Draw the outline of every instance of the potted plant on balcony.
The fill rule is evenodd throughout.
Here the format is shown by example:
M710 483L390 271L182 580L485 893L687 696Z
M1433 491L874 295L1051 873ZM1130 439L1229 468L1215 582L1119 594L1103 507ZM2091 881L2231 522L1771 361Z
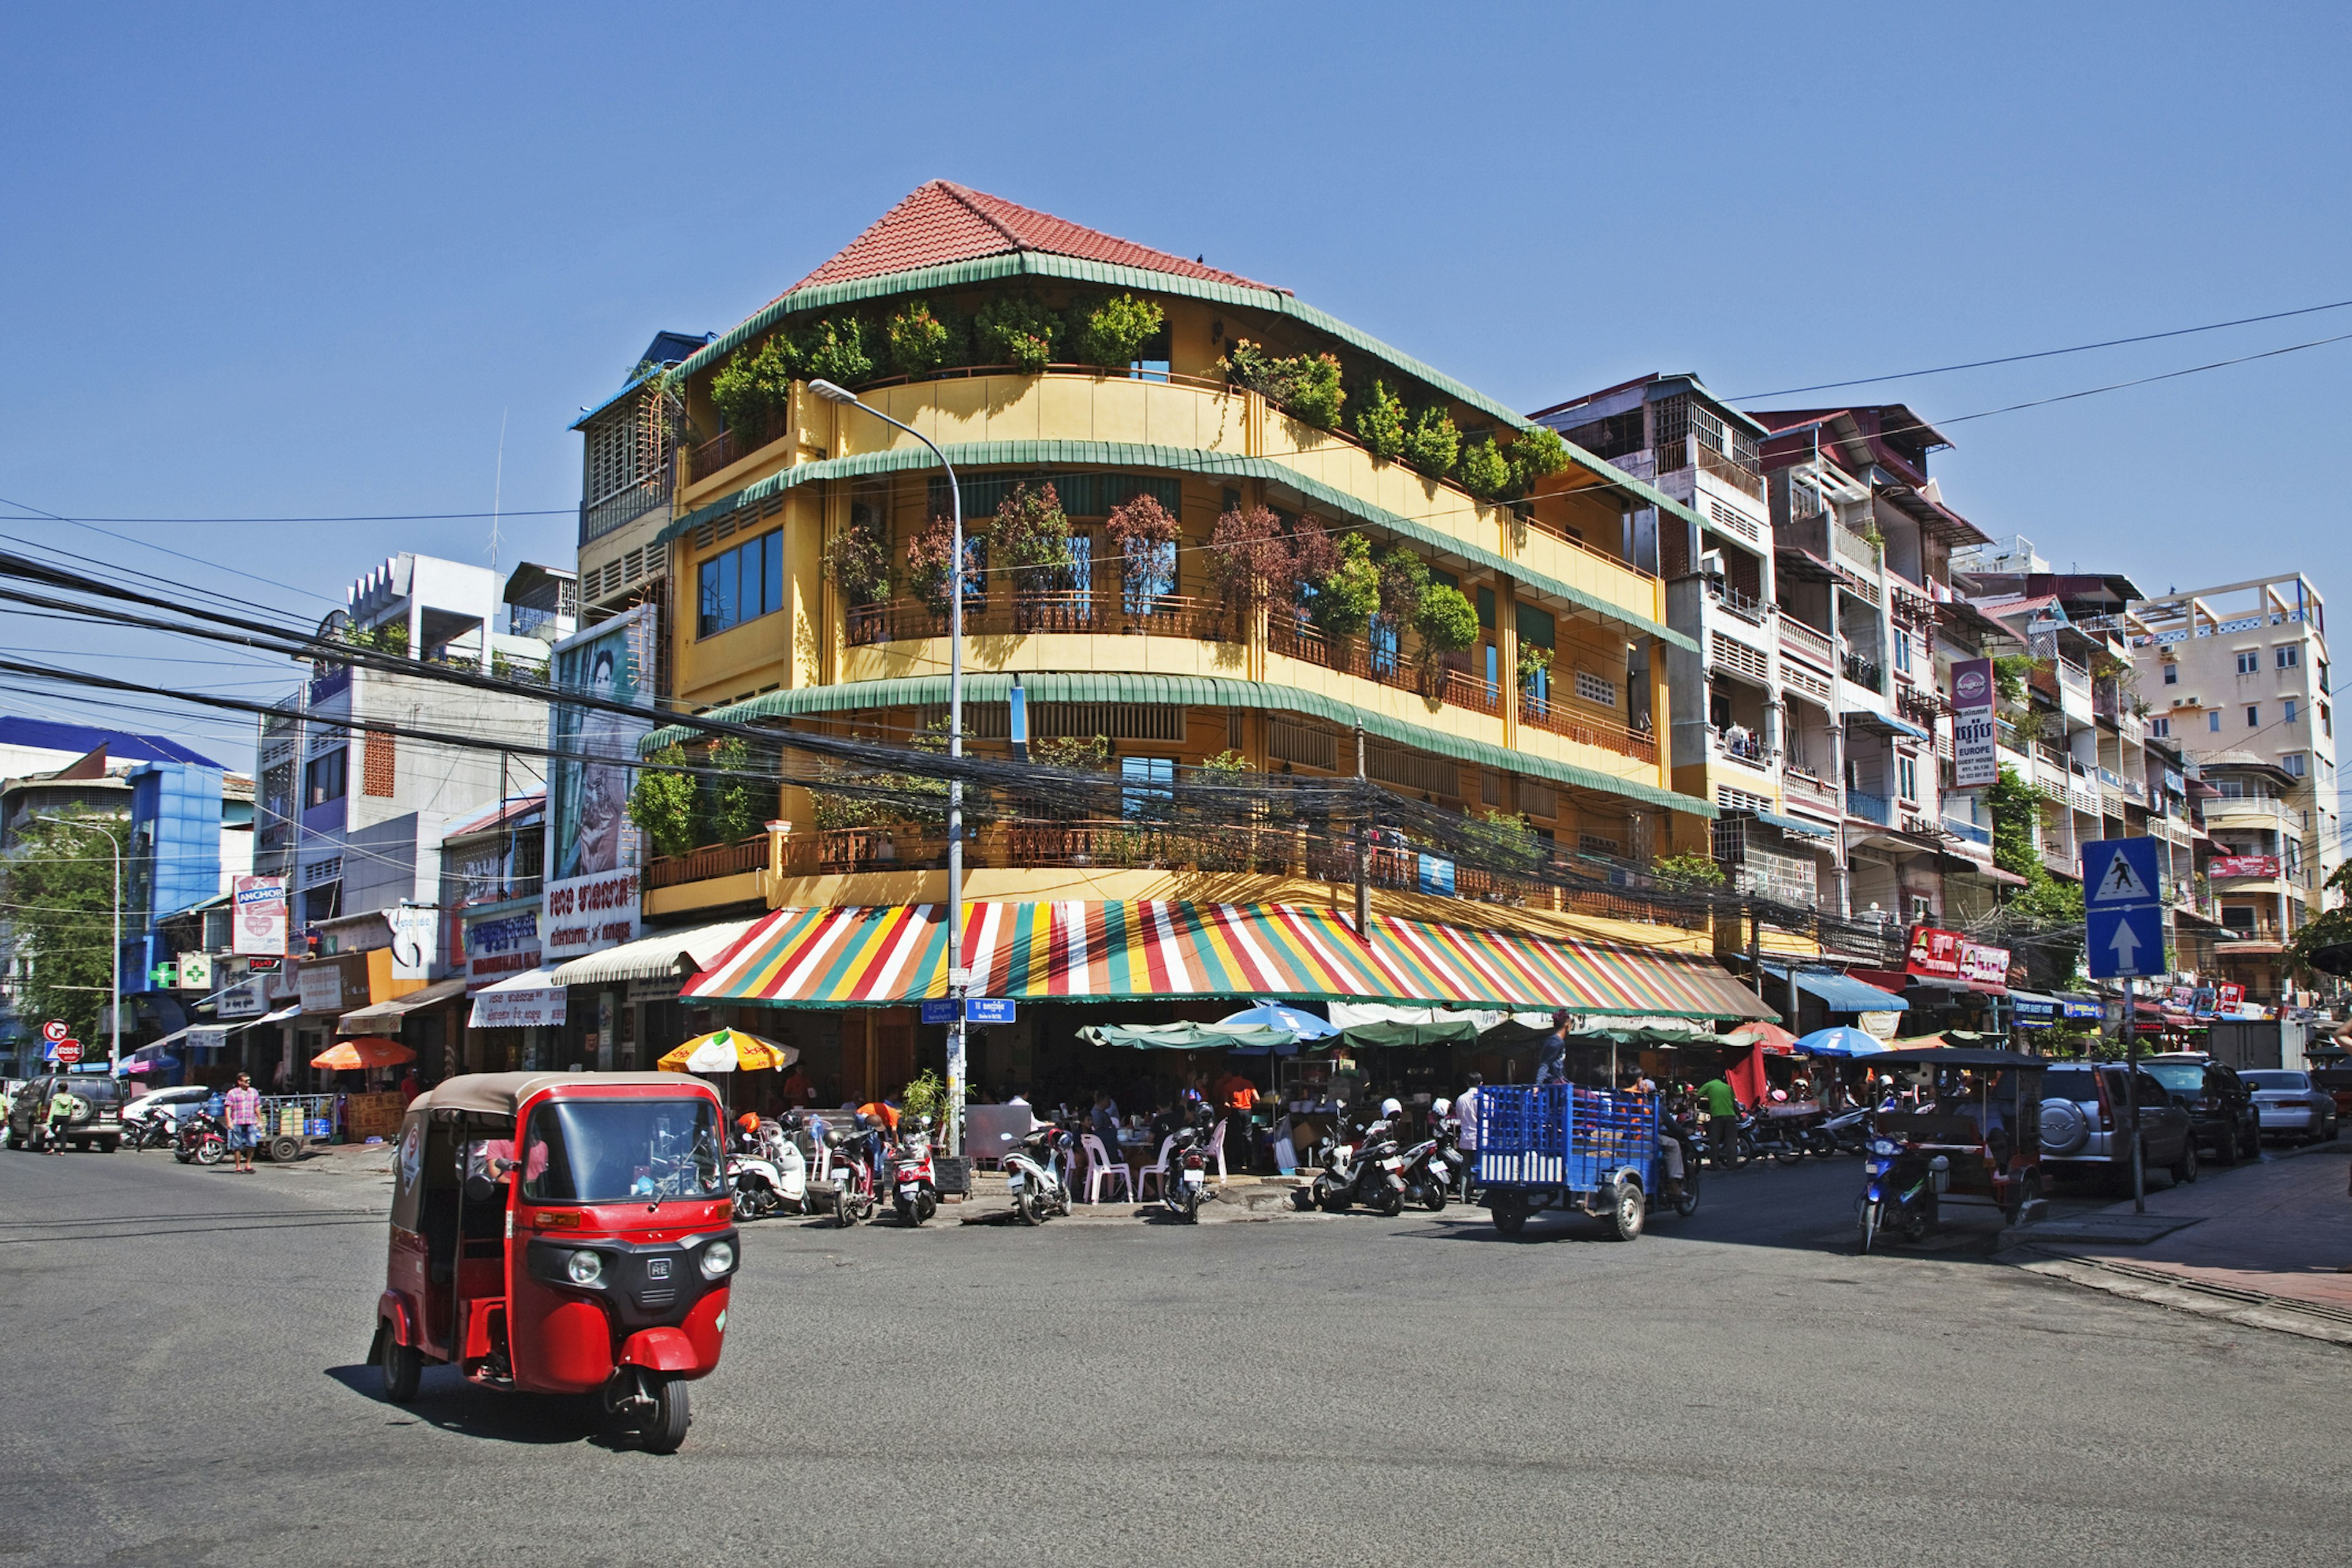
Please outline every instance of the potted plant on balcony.
M1216 584L1224 602L1246 612L1255 612L1279 593L1287 593L1295 582L1292 546L1276 514L1265 507L1228 510L1218 518L1209 543L1209 563Z
M907 584L912 592L931 612L936 619L944 623L950 612L950 580L953 553L953 521L945 514L934 516L909 539L907 548ZM966 591L967 603L973 597L972 586L968 581Z
M1105 525L1105 534L1120 553L1124 607L1132 614L1150 615L1157 598L1174 590L1179 530L1178 521L1150 493L1139 492L1112 510Z
M1368 393L1363 394L1351 420L1356 434L1374 458L1383 462L1395 459L1403 450L1408 426L1408 416L1403 401L1387 388L1383 381L1375 378Z
M987 363L1008 365L1024 374L1039 374L1053 362L1055 346L1064 325L1056 313L1029 294L1010 291L992 298L973 315L973 330L977 352Z
M1523 643L1519 647L1517 663L1517 676L1519 690L1531 703L1540 706L1548 700L1549 691L1548 675L1553 662L1553 650L1537 645Z
M1326 429L1339 429L1346 397L1339 362L1330 353L1283 357L1272 356L1247 340L1238 340L1218 365L1232 384L1259 393L1269 402L1304 422Z
M1476 645L1479 630L1475 610L1467 597L1456 587L1434 581L1424 587L1411 622L1420 637L1425 676L1438 697L1443 697L1442 680L1446 656L1461 653Z
M639 771L627 804L628 819L644 835L653 858L665 858L686 854L696 847L698 793L695 775L686 771L690 762L683 745L674 743L653 753Z
M1432 405L1420 410L1404 434L1401 454L1403 461L1419 471L1433 478L1444 478L1454 468L1461 448L1459 431L1450 415L1439 406Z
M1372 561L1369 540L1354 531L1333 538L1318 520L1308 515L1293 531L1299 587L1307 593L1306 616L1335 648L1368 629L1381 605L1381 575Z
M821 569L850 608L876 604L888 597L889 579L887 526L880 508L859 502L853 502L848 524L825 542L821 559Z
M1047 482L1034 489L1025 483L1018 485L1001 501L988 525L989 559L992 569L1009 577L1017 616L1073 590L1072 575L1076 563L1070 542L1070 525L1055 487Z
M1135 362L1139 352L1165 325L1165 310L1156 301L1127 293L1083 300L1071 308L1066 340L1074 345L1079 363L1112 371L1125 371Z
M894 371L913 379L961 362L969 324L961 318L921 297L907 300L888 321L885 331L888 358Z

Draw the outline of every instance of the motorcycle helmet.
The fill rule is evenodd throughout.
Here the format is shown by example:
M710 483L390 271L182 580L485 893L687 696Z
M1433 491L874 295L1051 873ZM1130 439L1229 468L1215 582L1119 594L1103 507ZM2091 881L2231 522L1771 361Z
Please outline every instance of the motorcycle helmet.
M1402 1115L1402 1107L1400 1101L1393 1097L1382 1100L1379 1112L1382 1118L1394 1118Z
M737 1124L740 1131L747 1136L755 1135L759 1131L760 1119L756 1113L748 1111L737 1118Z
M1775 1103L1785 1103L1789 1098L1787 1091L1780 1089L1775 1089L1771 1091L1770 1098Z
M1449 1115L1452 1109L1451 1100L1442 1098L1433 1100L1431 1109L1431 1113L1433 1118L1442 1119Z

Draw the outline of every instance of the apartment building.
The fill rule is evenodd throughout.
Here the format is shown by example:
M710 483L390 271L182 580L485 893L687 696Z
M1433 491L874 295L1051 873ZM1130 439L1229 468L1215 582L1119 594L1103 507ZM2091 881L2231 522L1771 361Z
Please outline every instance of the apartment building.
M584 409L572 427L583 436L577 573L578 595L589 621L601 620L643 604L656 604L665 618L670 615L669 551L660 533L670 523L677 473L677 429L664 378L715 335L657 331L633 364L620 390L601 404Z
M2246 986L2251 999L2276 1002L2310 988L2310 980L2283 972L2280 950L2320 908L2321 888L2344 858L2324 600L2309 579L2297 572L2153 597L2133 605L2137 620L2128 655L2151 709L2150 728L2180 747L2203 787L2202 807L2215 845L2209 872L2211 908L2221 926L2214 953L2225 977Z
M1622 871L1675 847L1704 849L1717 806L1682 768L1667 660L1699 645L1669 623L1661 537L1682 539L1686 570L1716 522L1687 479L1677 496L1575 445L1530 468L1532 424L1509 408L1273 286L940 181L923 186L747 321L589 414L579 576L587 618L644 604L658 611L662 693L681 708L764 726L903 740L940 721L947 691L943 590L923 574L950 493L929 450L869 413L812 395L819 375L938 441L955 463L972 544L965 603L967 735L980 755L1008 755L1016 681L1032 742L1099 737L1131 816L1148 818L1155 787L1213 758L1296 778L1367 776L1441 809L1518 815L1549 856ZM989 826L964 851L975 921L1019 910L1114 930L1153 900L1213 898L1249 921L1285 900L1337 911L1350 907L1355 857L1306 843L1287 850L1204 856L1116 824ZM771 909L923 921L944 892L936 826L835 823L805 789L784 787L769 833L648 863L643 917L665 932ZM1448 647L1387 609L1360 629L1331 630L1306 584L1273 583L1262 600L1221 590L1212 545L1225 518L1271 517L1283 541L1359 537L1470 605ZM923 1041L898 993L787 966L842 992L755 998L848 1004L787 1015L814 1078L856 1092L901 1082ZM1386 852L1374 860L1376 921L1402 909L1538 942L1600 930L1554 893ZM991 569L985 540L1000 507L1039 506L1049 485L1067 545L1052 577ZM1021 1024L992 1032L983 1072L1016 1072L1066 1044L1085 1009L1024 1005ZM1735 509L1750 561L1765 530L1751 449ZM648 434L636 412L658 395L673 419ZM629 446L635 466L600 456L599 441ZM1650 934L1699 952L1705 932Z

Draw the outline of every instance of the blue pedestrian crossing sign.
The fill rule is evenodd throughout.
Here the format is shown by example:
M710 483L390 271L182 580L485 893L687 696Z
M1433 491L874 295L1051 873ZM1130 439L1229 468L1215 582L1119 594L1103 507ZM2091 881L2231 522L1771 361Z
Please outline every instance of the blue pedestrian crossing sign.
M2095 979L2142 977L2166 973L2162 907L2151 904L2105 906L2091 905L2087 910L2086 957L2090 974Z
M2105 906L2161 903L2157 862L2158 839L2142 837L2087 842L2082 847L2086 906Z

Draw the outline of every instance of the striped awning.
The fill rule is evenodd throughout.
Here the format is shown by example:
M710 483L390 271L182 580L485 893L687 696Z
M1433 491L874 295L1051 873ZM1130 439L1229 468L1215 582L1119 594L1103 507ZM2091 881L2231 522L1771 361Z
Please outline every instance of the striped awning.
M1370 923L1371 954L1392 994L1484 1007L1548 1007L1585 1015L1666 1016L1698 1019L1776 1018L1778 1015L1711 959L1702 954L1645 951L1565 939L1535 937L1375 915Z
M1388 984L1341 917L1328 910L1286 905L1234 905L1137 900L1129 902L971 903L965 906L964 959L973 973L973 993L995 998L1084 1001L1150 997L1274 997L1334 1000L1388 999ZM898 1005L946 995L946 921L944 905L782 909L763 918L680 991L684 999L796 1005Z

